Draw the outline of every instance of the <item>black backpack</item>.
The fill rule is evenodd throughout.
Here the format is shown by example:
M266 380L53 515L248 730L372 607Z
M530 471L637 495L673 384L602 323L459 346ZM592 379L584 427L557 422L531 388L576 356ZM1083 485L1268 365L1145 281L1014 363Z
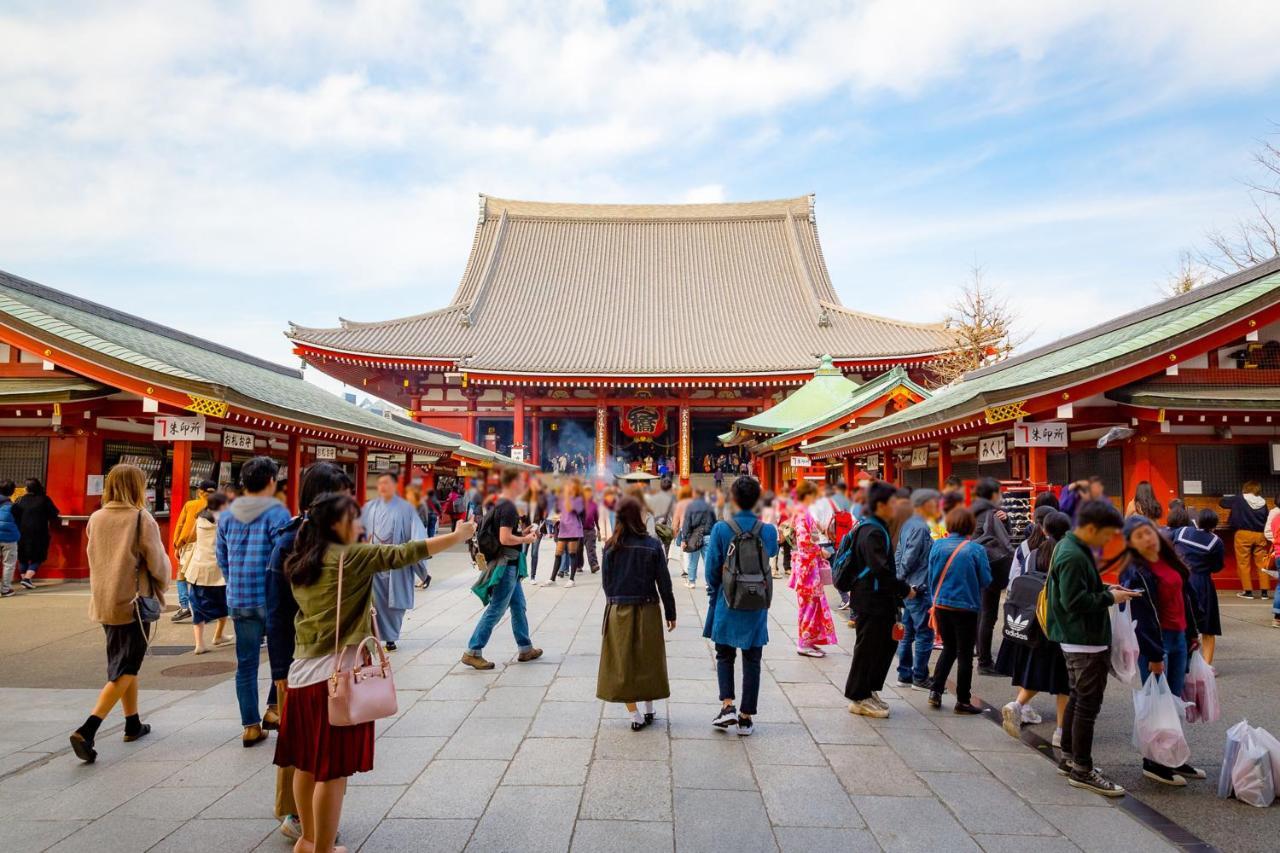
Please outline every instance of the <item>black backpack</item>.
M1006 640L1032 648L1038 648L1046 637L1037 617L1037 606L1040 594L1046 585L1047 575L1036 572L1029 572L1014 579L1010 584L1003 607L1003 636Z
M848 592L852 590L858 569L854 568L855 544L855 534L859 525L855 525L840 541L839 546L831 561L833 586L840 592Z
M484 516L476 532L476 542L477 550L485 559L486 563L492 565L498 557L502 548L496 516L496 503Z
M765 610L770 606L772 597L772 577L768 567L763 542L759 534L763 525L758 519L749 531L743 531L733 519L728 519L727 523L733 533L733 538L727 550L722 572L722 587L727 605L733 610L752 611Z

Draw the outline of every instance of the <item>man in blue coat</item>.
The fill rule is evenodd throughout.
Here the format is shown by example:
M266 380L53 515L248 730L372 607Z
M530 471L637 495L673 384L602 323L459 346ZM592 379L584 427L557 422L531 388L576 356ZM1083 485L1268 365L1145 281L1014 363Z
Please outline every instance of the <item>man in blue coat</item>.
M706 578L709 602L703 636L713 640L715 645L721 707L712 724L721 730L736 725L739 736L749 736L753 731L753 718L757 709L763 646L768 642L768 610L738 610L730 607L722 590L722 570L735 533L726 521L718 521L712 528L705 552ZM735 507L733 519L741 531L751 531L760 521L754 510L760 498L761 488L755 477L743 476L733 482L732 497ZM757 531L765 552L766 561L772 559L778 552L777 529L771 524L762 524ZM741 706L735 707L734 663L738 649L742 650L743 668Z
M393 475L384 472L377 480L377 497L367 502L362 511L362 526L369 541L378 544L399 545L411 541L427 538L425 526L410 503L396 494L396 481ZM380 572L375 575L373 583L374 603L378 630L388 651L396 651L406 612L414 607L414 583L415 572L394 571Z

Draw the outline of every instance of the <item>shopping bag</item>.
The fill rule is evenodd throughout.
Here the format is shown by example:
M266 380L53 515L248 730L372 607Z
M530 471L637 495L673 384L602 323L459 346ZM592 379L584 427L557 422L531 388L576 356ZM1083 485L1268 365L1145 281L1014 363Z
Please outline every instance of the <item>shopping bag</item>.
M1246 732L1242 740L1231 774L1232 786L1237 799L1249 805L1262 808L1268 807L1276 797L1271 763L1267 749L1260 743L1256 734L1258 730L1250 728Z
M1251 732L1256 743L1267 750L1272 770L1273 783L1280 781L1280 740L1261 727L1252 727Z
M1232 772L1242 743L1250 728L1246 718L1242 720L1227 730L1217 794L1219 798L1229 798L1232 793Z
M1148 677L1141 690L1134 691L1134 704L1135 710L1133 744L1142 756L1166 767L1179 767L1190 760L1190 750L1182 729L1182 701L1173 695L1163 674Z
M1110 673L1120 682L1135 690L1140 690L1143 686L1138 667L1138 660L1140 652L1133 620L1127 609L1122 610L1118 607L1111 607L1110 612L1112 641L1111 650Z
M1199 650L1193 653L1184 687L1182 699L1186 705L1186 719L1188 723L1199 722L1216 722L1220 717L1220 706L1216 684L1216 679L1211 666L1207 664Z

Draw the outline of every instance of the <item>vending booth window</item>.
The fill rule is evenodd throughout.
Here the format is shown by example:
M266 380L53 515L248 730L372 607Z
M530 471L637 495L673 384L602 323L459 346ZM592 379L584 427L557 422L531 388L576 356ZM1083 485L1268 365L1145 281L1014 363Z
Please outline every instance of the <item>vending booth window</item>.
M44 484L47 480L48 438L0 438L0 479L11 479L20 489L27 478L36 478Z

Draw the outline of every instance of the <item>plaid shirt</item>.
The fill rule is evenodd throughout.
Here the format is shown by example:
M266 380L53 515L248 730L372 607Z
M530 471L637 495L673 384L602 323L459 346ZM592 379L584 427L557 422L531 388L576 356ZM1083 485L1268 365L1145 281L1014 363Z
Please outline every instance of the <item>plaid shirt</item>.
M284 504L277 504L264 511L248 524L241 522L229 511L225 511L219 516L216 544L216 558L226 580L228 608L253 608L266 606L266 588L268 568L275 542L283 527L289 523L290 515Z

